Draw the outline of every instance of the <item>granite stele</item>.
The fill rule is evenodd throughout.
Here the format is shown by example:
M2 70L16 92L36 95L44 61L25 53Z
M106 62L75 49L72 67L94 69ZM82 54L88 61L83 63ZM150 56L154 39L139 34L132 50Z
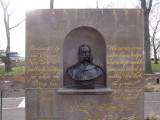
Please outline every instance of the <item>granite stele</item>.
M43 9L33 10L26 13L26 120L144 120L144 106L143 73L143 14L141 9Z

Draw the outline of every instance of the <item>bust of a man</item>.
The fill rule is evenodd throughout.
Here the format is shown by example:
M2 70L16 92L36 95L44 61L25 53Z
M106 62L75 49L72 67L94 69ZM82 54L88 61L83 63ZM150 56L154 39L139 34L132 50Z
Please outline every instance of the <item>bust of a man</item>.
M90 46L86 45L81 45L79 48L78 54L78 58L79 62L75 65L68 68L67 73L72 79L77 81L78 87L78 88L82 89L81 88L89 89L94 88L94 83L93 81L97 78L103 73L103 69L102 68L98 66L93 63L93 58L91 54L91 50Z

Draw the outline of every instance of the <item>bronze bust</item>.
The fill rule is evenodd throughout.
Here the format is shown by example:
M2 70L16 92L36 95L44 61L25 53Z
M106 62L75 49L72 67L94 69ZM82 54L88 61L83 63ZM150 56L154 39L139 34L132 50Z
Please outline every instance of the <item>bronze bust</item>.
M76 80L77 84L77 88L82 89L93 89L94 87L94 80L100 76L103 72L103 69L102 68L98 66L93 63L93 58L91 54L91 50L90 46L86 45L81 45L79 48L78 54L78 58L79 62L75 65L68 68L67 73L73 80Z

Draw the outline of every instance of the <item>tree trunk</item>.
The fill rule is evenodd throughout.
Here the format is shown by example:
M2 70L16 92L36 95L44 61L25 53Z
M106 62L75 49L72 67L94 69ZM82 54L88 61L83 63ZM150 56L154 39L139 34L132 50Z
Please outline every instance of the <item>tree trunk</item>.
M154 64L158 64L157 53L156 49L155 51L154 49Z
M147 9L146 0L140 0L141 2L141 8L143 9L144 13L144 45L145 59L145 74L153 74L151 66L150 51L150 41L149 26L149 15L152 5L152 0L149 1L149 6Z
M153 74L151 66L150 51L150 41L149 26L149 13L145 12L144 17L144 44L145 58L145 74Z
M6 55L5 69L6 72L8 72L12 71L11 61L10 56L10 33L9 29L10 28L6 29L7 37L7 42Z
M50 9L53 9L54 0L50 0Z
M154 64L158 64L157 53L157 51L155 45L155 35L156 31L155 33L154 31L152 39L152 43L154 55Z
M5 72L9 72L12 71L11 61L10 56L10 36L9 23L9 15L5 13L4 16L4 21L6 30L7 42L6 55L5 69Z
M10 58L10 54L8 53L6 53L6 57L5 66L5 72L8 72L12 71L11 62Z

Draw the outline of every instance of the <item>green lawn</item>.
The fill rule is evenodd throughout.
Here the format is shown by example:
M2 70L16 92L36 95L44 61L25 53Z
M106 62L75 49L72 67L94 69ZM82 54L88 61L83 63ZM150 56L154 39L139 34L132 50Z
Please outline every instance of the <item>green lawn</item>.
M151 61L152 70L154 71L155 69L156 71L159 70L160 72L160 61L159 59L158 64L154 64L154 61Z
M12 71L10 72L0 71L0 74L15 74L24 73L25 71L25 67L24 66L22 67L18 67L12 68Z
M22 67L18 67L12 68L12 70L13 71L9 72L0 71L0 74L15 74L24 73L25 71L25 67L24 66ZM160 71L160 61L159 59L158 64L154 64L154 61L151 61L152 69L153 71L157 70L155 71Z

